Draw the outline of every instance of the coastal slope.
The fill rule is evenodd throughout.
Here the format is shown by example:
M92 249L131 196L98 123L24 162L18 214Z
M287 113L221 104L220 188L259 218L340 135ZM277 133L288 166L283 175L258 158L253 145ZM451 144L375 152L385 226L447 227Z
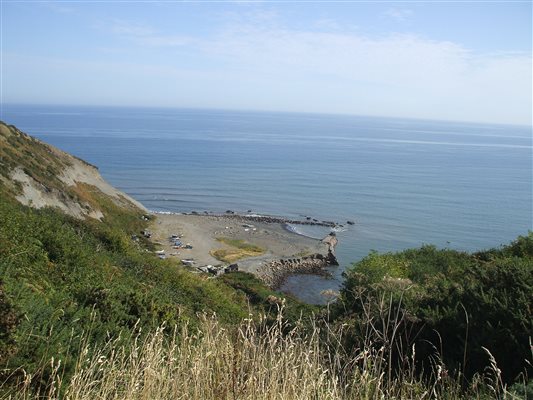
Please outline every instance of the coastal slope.
M97 167L24 133L15 127L0 121L0 189L23 204L35 208L51 207L59 209L69 215L79 219L92 218L100 220L105 216L104 203L110 203L116 206L132 210L145 211L144 206L129 196L113 187L102 178Z
M214 315L225 325L237 324L251 312L275 315L278 309L271 299L286 299L287 315L314 308L270 290L252 275L236 272L215 280L206 274L192 273L189 269L172 260L161 260L154 253L154 244L142 235L154 218L138 203L104 181L94 166L25 134L13 126L0 124L0 366L0 399L6 394L19 393L20 385L27 384L34 388L46 385L51 375L50 359L61 360L60 374L68 381L87 342L96 347L111 339L125 345L137 335L161 326L194 328L199 326L204 315Z
M48 207L57 209L70 216L80 219L91 219L101 221L107 217L112 218L124 211L134 214L149 214L142 204L112 186L102 178L97 167L27 134L15 127L0 121L0 190L6 195L24 205L39 209ZM259 267L267 262L283 258L296 257L325 251L325 247L317 241L288 232L282 228L280 223L256 223L257 228L245 228L242 222L229 218L208 216L165 215L161 214L153 218L151 226L154 233L151 241L174 260L194 259L194 266L216 265L222 263L220 258L215 256L221 252L233 251L234 247L227 244L223 240L238 240L258 246L262 251L252 255L248 254L238 258L240 270L256 274ZM180 233L183 242L192 243L192 248L173 249L167 238L174 233ZM138 235L141 230L136 230L131 235Z

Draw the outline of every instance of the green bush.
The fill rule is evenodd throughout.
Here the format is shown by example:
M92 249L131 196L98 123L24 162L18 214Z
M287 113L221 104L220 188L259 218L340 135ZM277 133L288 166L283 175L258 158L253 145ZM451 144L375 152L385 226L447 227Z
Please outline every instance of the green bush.
M22 368L35 375L36 383L45 382L50 370L42 367L50 358L61 359L66 375L71 370L73 361L64 355L75 354L82 344L79 339L88 332L91 341L100 342L109 337L118 337L123 330L149 329L165 322L172 325L186 320L194 326L197 312L215 312L224 323L238 322L247 315L247 305L245 297L220 281L192 274L167 261L160 260L143 250L130 238L128 230L139 228L129 215L121 215L115 210L114 219L103 223L78 221L52 209L36 210L22 206L3 195L0 207L0 343L1 379L17 379L17 369Z
M437 351L450 370L471 377L476 373L482 373L489 363L488 349L497 362L505 381L513 382L521 372L532 373L531 364L530 338L533 331L533 234L529 233L503 248L470 254L447 249L439 250L431 245L395 253L379 254L374 251L346 272L341 297L334 310L334 317L338 325L349 321L351 328L346 337L349 345L355 347L360 346L365 330L378 328L384 338L392 328L401 341L399 346L404 350L415 344L419 360L427 360L420 366L425 368ZM399 350L393 358L398 363L402 358Z

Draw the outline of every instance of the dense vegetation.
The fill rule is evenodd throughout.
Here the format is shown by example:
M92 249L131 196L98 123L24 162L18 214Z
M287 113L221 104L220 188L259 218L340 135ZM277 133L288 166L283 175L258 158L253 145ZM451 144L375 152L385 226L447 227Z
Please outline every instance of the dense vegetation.
M95 349L84 345L71 380L64 382L58 372L51 376L51 386L41 389L40 398L55 399L63 397L73 400L109 399L124 400L166 399L217 400L223 399L244 400L294 400L323 399L327 400L396 399L444 399L448 400L485 399L519 399L518 387L508 390L496 378L499 372L493 365L482 378L477 378L467 386L463 386L456 380L438 371L429 381L418 374L412 365L408 365L397 376L387 377L386 353L374 352L371 341L364 347L346 354L339 344L342 337L338 333L322 329L317 324L304 328L300 325L289 328L284 324L281 312L275 324L247 319L230 329L215 318L206 316L200 318L198 334L192 331L185 325L173 331L163 327L152 331L143 337L137 335L125 346L114 339ZM35 394L28 385L23 385L13 398L25 399Z
M0 317L0 381L16 382L23 369L32 373L36 385L46 382L51 371L48 362L52 357L62 360L63 371L68 376L83 344L88 341L93 345L118 336L122 332L149 331L165 322L171 326L186 323L193 327L198 323L197 312L214 312L222 323L235 324L248 315L249 305L244 292L234 289L223 281L192 273L169 261L160 260L144 250L147 244L131 241L131 234L140 232L144 223L139 213L115 209L111 218L101 221L80 221L50 209L37 210L22 206L0 193ZM255 302L259 309L269 312L271 307L266 298L275 294L265 288L264 296Z
M336 323L349 324L350 328L344 342L348 348L361 347L366 330L379 330L379 340L373 341L377 345L393 346L390 362L400 369L411 355L414 344L418 360L426 364L418 367L429 370L431 357L437 355L450 373L470 380L474 374L482 372L489 364L491 355L501 370L503 382L512 382L523 374L531 375L531 336L533 332L533 232L502 248L470 254L451 250L438 250L433 245L396 253L380 254L373 252L346 272L344 286L334 311Z

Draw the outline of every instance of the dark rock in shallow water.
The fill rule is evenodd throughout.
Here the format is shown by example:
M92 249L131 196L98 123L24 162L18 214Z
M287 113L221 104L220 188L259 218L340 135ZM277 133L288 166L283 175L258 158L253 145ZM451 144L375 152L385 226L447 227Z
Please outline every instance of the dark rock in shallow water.
M334 254L331 250L329 250L327 255L326 260L328 264L329 265L333 265L337 266L339 265L338 260L337 260L335 255Z
M304 221L300 220L295 220L279 217L268 216L252 215L243 215L237 214L233 211L227 210L224 217L229 218L233 218L242 221L248 221L268 223L292 224L303 225L311 225L331 227L332 228L336 226L336 223L327 221L321 222L315 219L311 221L309 220Z
M354 221L349 220L348 219L347 224L352 225L356 224L355 223Z

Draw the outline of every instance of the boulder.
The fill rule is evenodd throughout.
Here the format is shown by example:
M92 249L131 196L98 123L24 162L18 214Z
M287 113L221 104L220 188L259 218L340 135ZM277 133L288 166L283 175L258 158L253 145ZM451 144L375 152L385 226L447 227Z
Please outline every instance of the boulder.
M337 266L339 265L338 260L337 260L335 255L334 254L331 250L328 250L328 254L327 255L326 260L328 264L329 265L333 265Z

